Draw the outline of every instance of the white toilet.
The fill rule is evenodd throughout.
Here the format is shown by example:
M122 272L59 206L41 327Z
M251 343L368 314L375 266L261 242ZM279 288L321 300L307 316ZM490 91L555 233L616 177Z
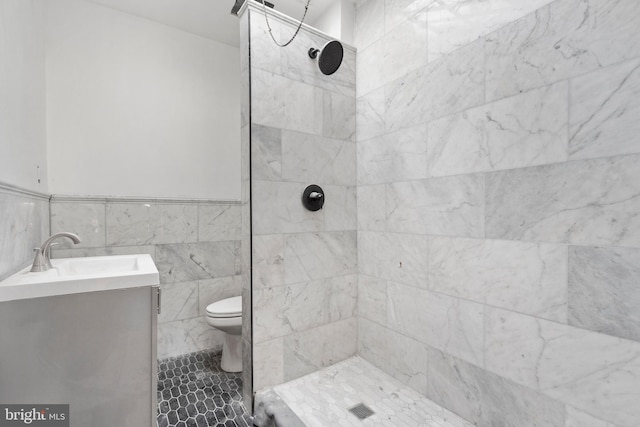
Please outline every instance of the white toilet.
M206 308L208 324L226 333L223 345L221 364L222 371L231 372L238 372L242 371L242 356L241 352L242 324L242 297L238 296L221 300L208 305Z

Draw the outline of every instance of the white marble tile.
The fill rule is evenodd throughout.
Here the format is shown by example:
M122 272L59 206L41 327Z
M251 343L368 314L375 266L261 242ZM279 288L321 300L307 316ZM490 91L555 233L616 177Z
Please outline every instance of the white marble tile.
M192 282L170 283L166 283L160 285L162 295L161 300L161 310L158 316L158 323L163 323L197 317L199 316L198 305L198 281L190 281Z
M249 204L249 187L251 171L251 165L250 158L252 153L250 148L251 140L251 128L248 124L242 126L240 132L240 142L241 164L240 163L241 191L240 200L241 204Z
M569 275L568 304L569 324L578 327L637 341L640 341L640 286L640 249L578 247L570 246L569 251Z
M403 22L403 24L391 30L386 29L385 34L382 39L382 52L383 58L382 67L383 83L388 83L401 77L409 72L426 66L427 62L427 15L426 11L422 11L413 15Z
M254 289L253 298L253 316L254 342L258 343L297 332L313 328L331 322L353 317L356 309L357 276L352 275L271 288Z
M356 103L356 141L363 141L381 135L385 132L384 116L385 112L385 95L384 88L382 87L357 98Z
M248 70L243 70L240 75L240 123L242 127L247 127L250 123L250 103L251 105L250 96L250 75Z
M386 280L379 279L361 274L358 278L357 307L357 312L359 317L367 319L385 326L387 319L387 284Z
M456 236L483 237L483 177L479 175L465 175L460 176L437 178L426 180L392 183L387 186L386 200L387 220L387 231Z
M574 408L570 406L566 406L566 420L565 427L620 427L611 423L598 419L586 413Z
M224 332L217 330L209 325L203 317L199 317L159 324L158 329L157 355L160 359L168 357L181 355L200 350L216 348L221 348L224 340Z
M357 158L358 184L369 184L388 183L400 181L422 179L427 178L427 125L418 125L370 139L357 144Z
M514 2L510 0L493 0L489 2L481 0L447 2L434 2L428 10L429 48L429 61L436 60L445 54L453 51L497 29L506 24L516 20L551 2L553 0L532 0L524 2Z
M517 168L565 161L567 157L568 85L565 81L551 86L539 89L474 108L430 122L428 128L429 173L433 176L453 175L467 173Z
M258 391L271 386L280 384L284 382L284 366L283 357L284 353L283 346L283 339L282 337L256 344L253 347L253 386L254 390Z
M498 309L487 308L486 331L486 368L515 382L540 391L553 398L597 416L603 420L630 427L635 426L640 418L640 407L636 404L640 389L640 343L610 336Z
M640 123L637 119L640 114L640 60L636 59L587 74L571 80L570 105L571 105L569 151L571 159L593 158L640 152Z
M145 254L149 254L155 260L155 246L151 245L146 245L144 246L113 246L93 248L80 248L76 249L72 248L66 249L52 249L51 258L67 258L86 257L103 256L122 255Z
M371 185L363 186L361 185L357 187L357 220L358 230L375 231L385 231L386 225L386 187L383 183L378 185Z
M32 263L34 257L33 248L40 247L49 236L49 222L48 201L44 199L33 198L9 192L0 191L0 240L0 281Z
M251 126L251 178L255 180L261 180L274 181L281 180L282 176L282 152L281 129L255 125Z
M231 240L241 240L241 221L241 207L239 204L231 205L198 205L198 241L205 242Z
M362 231L358 233L358 272L374 277L426 288L428 277L427 248L428 238L425 236L406 234L371 232Z
M207 316L206 307L210 304L228 298L242 295L242 278L239 274L235 276L232 276L200 280L198 282L198 308L200 316Z
M290 131L282 131L282 180L307 184L312 182L339 185L354 185L356 177L355 169L356 159L356 148L354 143L342 140Z
M356 99L352 94L345 95L325 90L323 94L323 135L327 137L340 139L348 141L355 141L356 133Z
M564 405L526 387L514 383L499 376L429 347L428 356L428 388L427 397L439 404L479 426L532 427L564 427Z
M302 205L301 197L308 183L297 183L262 181L252 181L252 208L254 213L252 217L252 231L254 235L320 231L325 229L325 210L309 211Z
M239 271L240 244L236 241L225 241L223 242L215 242L180 244L156 245L156 251L155 262L159 272L161 283L170 283L237 275Z
M427 389L427 378L426 374L427 364L427 350L425 345L416 340L386 328L377 323L359 317L358 332L358 355L393 377L420 393L424 395Z
M252 124L267 126L321 135L324 122L323 117L323 110L324 106L322 89L266 71L258 69L253 69L251 75L251 91L252 97L251 102L251 116Z
M401 24L404 25L406 20L414 16L419 12L428 7L432 7L439 3L434 0L385 0L385 31L390 31Z
M393 283L389 283L387 293L387 323L389 328L462 359L479 366L483 366L483 348L484 342L483 305L408 286Z
M369 0L358 7L355 19L354 34L355 45L359 50L363 49L384 35L385 4L385 0Z
M271 33L278 42L283 43L288 39L287 34L281 34L283 25L280 21L270 18L268 27L263 13L249 11L250 21L249 27L250 33L250 50L249 55L250 61L250 65L252 73L257 69L268 71L282 75L281 48L272 40L269 29L271 26Z
M284 235L278 234L272 235L255 235L252 239L252 248L253 252L252 256L253 266L252 272L254 289L262 287L271 287L284 285L284 243L285 239Z
M193 242L197 241L198 227L198 219L197 204L166 204L144 203L108 203L106 209L106 244L116 246L158 244Z
M486 80L487 100L494 100L533 88L539 87L628 59L637 57L640 52L640 33L636 30L640 19L640 4L633 0L602 1L598 0L558 0L519 20L500 29L486 37L486 61L487 73Z
M357 266L356 235L355 231L292 234L285 237L284 260L284 283L296 283L311 280L338 276L355 273Z
M640 208L640 170L637 166L640 156L633 155L605 159L578 161L546 166L491 173L486 175L486 237L497 238L574 243L573 244L635 246L640 245L640 218L635 214Z
M324 211L325 223L325 230L330 231L335 231L356 230L357 226L356 186L346 186L324 185L322 186L325 196L325 203L322 209ZM352 166L352 171L356 168Z
M409 73L403 77L388 84L385 88L385 124L387 131L391 131L410 126L419 124L482 104L484 100L484 71L483 40L478 40L429 64L425 67Z
M565 323L567 319L567 280L568 258L566 245L531 243L525 242L434 237L429 240L429 289L442 293Z
M106 208L104 203L51 202L51 233L66 232L71 232L76 234L81 238L81 242L77 246L67 239L59 239L56 246L61 249L65 249L73 247L100 247L105 246L105 214Z
M357 86L356 91L358 97L366 96L375 91L384 91L383 86L388 80L384 73L385 69L384 62L385 58L384 51L385 46L382 37L380 39L358 50L356 61L357 66L356 73Z
M470 423L434 403L415 391L381 371L359 357L354 357L314 373L272 388L308 427L345 426L379 426L391 427L415 425L430 427L471 427ZM362 422L347 410L362 401L376 413Z
M332 365L355 355L357 348L357 323L356 318L349 318L344 320L324 325L308 330L289 335L283 338L284 381L288 381L316 371L322 368Z

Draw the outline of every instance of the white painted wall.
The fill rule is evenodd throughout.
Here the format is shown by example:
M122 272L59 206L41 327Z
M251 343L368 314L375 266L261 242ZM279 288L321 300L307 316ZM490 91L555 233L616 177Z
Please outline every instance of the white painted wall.
M348 44L353 44L353 34L355 22L355 6L352 0L336 0L327 8L325 12L310 24L313 27Z
M81 0L57 0L47 2L46 35L47 126L50 191L55 194L115 196L173 197L221 199L240 199L240 108L239 49L141 18Z
M45 106L45 78L43 20L43 5L41 0L0 0L0 182L32 190L43 192L47 192L46 157ZM38 184L38 166L41 180Z

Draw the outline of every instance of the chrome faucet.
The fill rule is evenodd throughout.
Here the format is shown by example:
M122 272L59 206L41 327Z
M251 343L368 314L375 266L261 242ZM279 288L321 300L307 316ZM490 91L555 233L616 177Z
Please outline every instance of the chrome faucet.
M30 271L33 272L40 272L49 270L52 266L50 259L50 249L53 244L54 240L62 237L66 237L72 240L76 244L80 243L81 239L75 234L68 232L61 232L53 235L44 242L40 248L33 248L36 253L32 267Z

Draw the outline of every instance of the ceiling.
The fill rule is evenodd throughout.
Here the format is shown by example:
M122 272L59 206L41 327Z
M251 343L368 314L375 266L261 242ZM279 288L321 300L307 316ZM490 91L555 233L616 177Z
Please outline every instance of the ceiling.
M94 3L161 23L233 46L239 46L239 33L238 18L229 13L236 0L87 0ZM268 0L275 4L275 9L298 20L303 16L306 0ZM309 8L305 22L310 23L319 17L335 0L311 0Z

